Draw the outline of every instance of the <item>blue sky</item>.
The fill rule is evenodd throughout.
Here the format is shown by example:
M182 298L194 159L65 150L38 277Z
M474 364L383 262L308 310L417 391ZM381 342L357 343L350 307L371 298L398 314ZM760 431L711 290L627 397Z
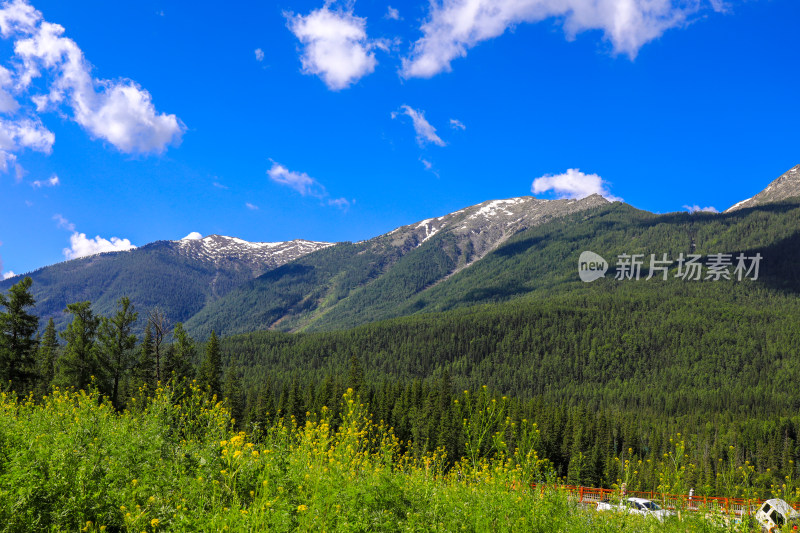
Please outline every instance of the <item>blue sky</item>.
M71 0L4 3L0 15L0 273L21 273L71 257L199 233L231 235L253 241L279 241L297 238L325 241L362 240L406 224L491 199L528 195L551 198L599 192L654 212L680 211L689 206L725 208L762 190L767 183L800 161L799 1L787 0L461 0L324 3L319 1L243 3L149 1L121 2Z

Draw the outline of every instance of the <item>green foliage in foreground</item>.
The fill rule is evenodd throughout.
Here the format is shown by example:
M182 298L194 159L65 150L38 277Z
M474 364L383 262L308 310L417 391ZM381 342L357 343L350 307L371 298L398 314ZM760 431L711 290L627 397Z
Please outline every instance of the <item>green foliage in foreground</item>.
M445 450L416 457L400 452L400 443L390 428L375 423L351 390L342 398L341 416L334 418L326 408L308 417L302 428L282 419L252 435L234 432L228 411L195 388L159 389L152 398L137 399L132 408L120 413L95 393L56 391L38 404L0 394L0 530L5 531L312 531L592 531L724 531L696 516L661 524L629 515L601 514L571 504L564 493L554 490L542 492L523 489L529 482L550 477L550 465L536 454L536 428L530 428L531 438L509 450L500 439L482 435L481 417L476 414L467 421L475 452L447 472L443 469Z

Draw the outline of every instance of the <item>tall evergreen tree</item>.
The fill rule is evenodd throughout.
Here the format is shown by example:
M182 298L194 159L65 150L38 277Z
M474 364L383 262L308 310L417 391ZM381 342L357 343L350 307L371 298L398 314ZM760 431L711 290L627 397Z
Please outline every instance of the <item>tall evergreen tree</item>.
M164 366L164 370L165 378L170 379L176 382L187 379L191 379L193 372L193 364L196 358L196 348L192 339L187 333L183 327L182 323L178 322L174 328L173 335L174 341L165 355Z
M135 369L136 385L140 387L145 386L150 390L154 390L156 385L155 362L152 330L149 321L145 329L145 333L139 348L139 354Z
M103 354L103 359L108 365L109 376L111 380L111 397L114 406L120 407L120 397L119 392L120 384L132 367L133 361L132 353L136 343L136 337L132 332L133 327L138 318L138 314L134 310L129 298L123 297L118 300L118 310L111 319L103 317L100 324L99 337L100 348Z
M59 347L54 320L50 318L40 341L39 348L37 355L38 389L38 395L43 396L49 392L55 377L55 365Z
M274 418L277 410L271 378L268 377L265 383L259 387L256 400L254 406L250 411L249 422L262 429L266 428L270 424Z
M35 359L38 340L35 335L38 328L38 317L29 313L26 309L35 305L35 301L30 291L32 280L29 276L9 288L8 295L0 295L0 306L6 310L0 313L0 379L4 385L10 383L12 389L23 393L27 392L32 388L36 374L35 369Z
M61 336L67 341L59 365L60 381L63 386L73 386L79 389L85 388L91 383L92 377L96 377L98 382L102 383L104 367L96 341L100 321L93 313L90 301L68 304L66 312L73 314L73 319Z
M221 381L222 373L219 343L216 333L212 330L211 335L207 344L205 356L198 373L198 381L203 388L208 390L219 398L221 397Z
M226 403L237 428L241 428L244 421L245 399L240 383L241 378L238 374L238 371L233 368L229 368L226 374L224 384L223 390Z
M360 393L364 383L364 371L360 361L356 355L352 355L350 359L347 385L357 393Z

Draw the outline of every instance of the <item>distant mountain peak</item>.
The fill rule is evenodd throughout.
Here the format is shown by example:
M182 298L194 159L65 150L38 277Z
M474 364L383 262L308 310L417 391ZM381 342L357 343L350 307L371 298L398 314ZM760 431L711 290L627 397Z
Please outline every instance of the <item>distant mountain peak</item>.
M458 265L451 274L459 271L471 265L499 246L513 235L519 232L571 214L608 204L608 200L599 195L595 194L581 199L562 199L548 200L527 196L489 200L437 217L427 219L394 229L388 233L366 241L378 248L388 245L403 254L421 246L435 236L448 233L460 243L457 247L461 256Z
M725 212L731 212L736 210L774 202L779 202L794 197L800 197L800 164L792 168L770 183L766 188L756 195L751 198L741 201L727 209Z
M213 263L218 266L224 263L234 262L248 264L257 275L312 252L332 245L332 243L311 241L303 239L281 242L251 242L235 237L214 234L199 238L186 238L176 241L168 241L172 246L176 247L179 253L190 258Z

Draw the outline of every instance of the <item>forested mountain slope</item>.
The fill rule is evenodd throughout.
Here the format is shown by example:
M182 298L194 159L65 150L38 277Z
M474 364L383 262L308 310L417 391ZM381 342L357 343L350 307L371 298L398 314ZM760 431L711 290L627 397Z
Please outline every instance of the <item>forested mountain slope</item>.
M630 283L646 284L644 280L613 281L614 267L620 254L643 254L642 278L647 277L651 254L662 260L665 253L674 270L680 254L697 254L705 264L711 254L731 254L731 263L740 252L749 258L762 253L756 286L795 292L800 286L800 273L797 269L800 217L798 202L786 201L723 214L679 213L656 215L619 203L601 205L538 225L512 235L468 268L458 270L458 240L443 231L402 257L385 253L391 246L380 248L372 243L337 245L288 264L240 287L208 307L189 322L193 332L202 338L212 328L225 334L271 328L282 330L328 330L344 328L388 318L522 298L534 298L573 292L614 291ZM595 251L608 261L611 268L606 278L587 285L578 278L578 259L585 250ZM654 277L642 289L660 294L665 284ZM713 281L681 281L680 290L694 290Z
M562 218L609 204L603 197L594 195L580 200L544 200L528 197L488 201L447 215L398 228L391 232L360 243L341 243L287 264L237 288L224 298L204 309L188 322L187 327L196 335L204 337L213 329L226 334L272 328L284 330L304 329L309 327L333 328L369 322L385 316L391 316L412 297L462 271L468 270L512 236L529 228L555 223Z
M68 321L64 311L67 304L80 301L92 301L95 311L104 314L110 313L119 298L126 295L140 311L159 307L172 322L183 321L195 314L209 302L226 294L233 288L271 269L330 244L300 240L274 243L252 243L236 238L214 235L199 239L185 239L178 241L158 241L130 251L105 253L72 260L42 268L26 275L33 279L32 291L37 301L36 308L42 324L52 316L60 327ZM0 282L0 291L6 290L23 277L18 276Z

